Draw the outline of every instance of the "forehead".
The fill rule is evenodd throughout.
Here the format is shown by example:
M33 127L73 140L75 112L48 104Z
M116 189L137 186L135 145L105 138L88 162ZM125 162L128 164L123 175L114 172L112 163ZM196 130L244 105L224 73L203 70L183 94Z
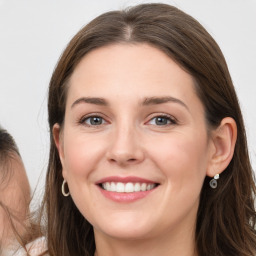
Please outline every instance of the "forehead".
M193 77L189 74L168 56L160 50L152 46L145 44L116 44L105 46L89 52L80 62L75 69L70 79L68 97L68 101L72 98L78 97L82 94L88 94L82 96L97 96L104 93L106 97L133 97L138 96L151 97L156 95L163 96L167 94L178 97L196 97L194 81Z

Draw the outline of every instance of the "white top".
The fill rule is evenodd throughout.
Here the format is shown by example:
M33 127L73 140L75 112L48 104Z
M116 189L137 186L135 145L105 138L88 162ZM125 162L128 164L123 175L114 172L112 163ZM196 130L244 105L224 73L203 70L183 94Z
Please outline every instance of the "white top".
M26 245L26 248L31 256L37 256L43 252L47 249L47 246L45 237L40 237ZM22 248L17 249L17 246L16 249L12 248L12 249L5 250L1 253L3 253L3 256L27 256L27 252Z

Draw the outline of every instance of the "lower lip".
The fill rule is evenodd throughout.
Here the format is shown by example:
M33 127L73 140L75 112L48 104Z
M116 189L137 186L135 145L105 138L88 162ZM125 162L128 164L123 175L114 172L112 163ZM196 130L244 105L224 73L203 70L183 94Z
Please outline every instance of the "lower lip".
M126 203L133 202L146 197L157 188L150 189L152 190L136 192L126 193L119 193L105 190L100 187L99 188L100 190L103 195L107 198L112 200L116 202L121 202Z

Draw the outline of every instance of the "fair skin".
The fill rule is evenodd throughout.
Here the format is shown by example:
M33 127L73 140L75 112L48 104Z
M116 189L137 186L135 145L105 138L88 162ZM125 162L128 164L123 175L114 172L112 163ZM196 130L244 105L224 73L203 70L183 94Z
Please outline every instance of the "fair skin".
M61 129L57 123L54 127L53 132L63 168L63 176L67 181L70 193L79 210L94 228L97 256L138 256L169 255L189 256L196 255L195 240L195 225L200 193L205 176L212 176L223 171L231 160L234 148L236 133L235 122L230 118L225 118L218 129L209 133L206 124L203 106L195 92L193 78L160 50L145 44L130 45L126 44L116 44L97 49L87 54L78 65L71 76L68 92L64 124ZM110 186L112 182L115 186L130 183L135 190L135 183L150 185L147 192L121 192Z
M1 203L8 208L9 211L12 215L12 220L15 228L17 232L21 235L25 232L24 227L26 226L26 222L29 210L30 194L30 188L26 172L22 161L19 155L18 156L14 151L9 157L8 161L3 165L0 166L0 173L8 171L7 175L4 180L1 180L0 190L1 194ZM2 248L8 247L15 236L8 217L2 207L0 207L0 240ZM0 179L4 179L0 175ZM1 170L4 168L6 170Z

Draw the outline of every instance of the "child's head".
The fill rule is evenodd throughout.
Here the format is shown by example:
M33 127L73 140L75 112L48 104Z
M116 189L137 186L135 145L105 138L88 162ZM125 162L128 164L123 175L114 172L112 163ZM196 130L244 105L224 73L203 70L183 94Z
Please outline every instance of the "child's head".
M7 131L0 127L0 243L1 247L7 246L10 240L15 236L15 232L20 235L23 233L23 225L27 215L29 211L30 193L30 188L27 176L22 160L15 142L11 135Z

